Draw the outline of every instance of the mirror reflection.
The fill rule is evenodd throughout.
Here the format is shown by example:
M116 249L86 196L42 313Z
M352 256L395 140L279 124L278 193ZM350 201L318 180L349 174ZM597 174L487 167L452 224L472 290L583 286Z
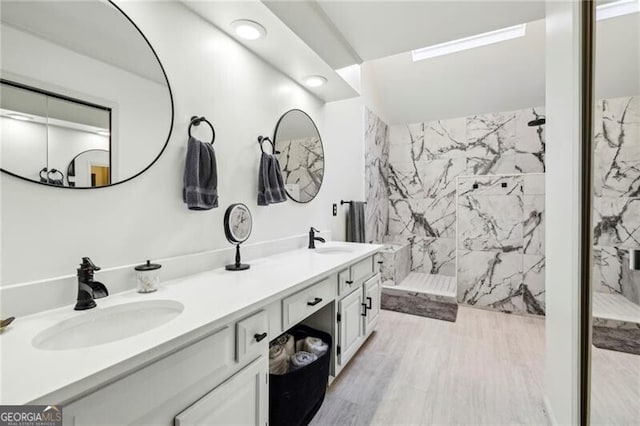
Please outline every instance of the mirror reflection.
M282 116L277 124L274 139L279 162L281 166L286 191L289 197L295 201L302 203L310 202L318 193L322 184L324 173L324 152L321 138L314 121L304 112L298 109L289 111Z
M2 135L2 165L4 169L26 178L57 186L104 186L109 184L111 180L109 155L111 142L111 109L87 104L69 99L63 99L4 81L0 85L0 128ZM89 150L97 150L103 154L101 159L89 173L96 173L91 184L91 178L79 182L74 179L75 168L69 163L75 163L75 158Z
M36 1L2 2L0 6L0 168L5 172L36 183L69 188L91 188L111 185L133 178L148 168L161 154L168 140L173 118L173 108L168 81L154 51L134 23L112 3L97 0L81 1Z

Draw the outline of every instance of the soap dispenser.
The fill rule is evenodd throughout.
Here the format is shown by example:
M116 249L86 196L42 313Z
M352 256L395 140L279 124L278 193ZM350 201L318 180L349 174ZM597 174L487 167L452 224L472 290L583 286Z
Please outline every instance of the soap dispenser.
M158 288L160 283L159 270L162 266L159 264L152 264L148 259L145 264L139 265L134 268L137 272L137 289L139 293L148 293L156 291Z

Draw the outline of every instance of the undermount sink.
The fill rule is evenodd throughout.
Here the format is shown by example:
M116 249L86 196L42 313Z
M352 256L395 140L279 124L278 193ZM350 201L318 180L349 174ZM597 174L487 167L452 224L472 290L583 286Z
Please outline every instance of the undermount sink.
M315 249L315 253L322 254L331 254L335 255L352 253L353 251L354 250L350 247L346 246L328 246L324 247L318 247Z
M170 300L152 300L118 305L102 309L98 308L84 312L73 318L59 322L36 335L32 342L33 346L39 349L50 350L66 350L93 346L111 342L137 335L155 328L168 322L176 317L183 311L184 307L181 303Z

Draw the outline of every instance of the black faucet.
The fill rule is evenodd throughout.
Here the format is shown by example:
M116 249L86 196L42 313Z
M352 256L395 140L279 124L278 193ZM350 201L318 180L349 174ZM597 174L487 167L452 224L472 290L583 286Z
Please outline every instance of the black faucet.
M95 270L98 271L102 268L95 266L89 257L83 257L80 266L77 270L78 287L77 302L73 310L84 310L94 308L96 304L94 299L102 298L108 296L108 291L104 284L93 280Z
M318 241L324 243L326 242L324 238L315 236L315 232L320 232L313 227L311 227L309 233L309 243L308 248L311 249L315 249L315 241Z

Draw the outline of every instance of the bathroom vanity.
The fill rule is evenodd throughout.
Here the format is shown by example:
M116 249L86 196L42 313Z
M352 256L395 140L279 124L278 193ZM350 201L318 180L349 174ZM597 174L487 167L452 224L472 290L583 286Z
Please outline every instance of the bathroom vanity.
M221 424L266 424L268 420L268 342L298 323L305 323L331 334L334 342L331 360L331 374L336 377L374 329L379 314L381 285L376 254L383 246L329 242L315 250L300 249L251 261L251 269L240 273L218 269L166 282L156 293L144 294L130 291L99 299L97 308L82 312L74 311L71 306L21 318L10 331L2 336L2 358L6 365L20 365L19 369L7 369L3 379L2 404L62 404L64 424L84 425L145 423L166 425ZM164 324L137 333L130 327L144 329L141 322L148 309L158 321L166 318ZM93 334L100 335L102 327L109 341L92 340L82 335L82 327L76 327L86 319ZM119 338L118 333L131 337Z

